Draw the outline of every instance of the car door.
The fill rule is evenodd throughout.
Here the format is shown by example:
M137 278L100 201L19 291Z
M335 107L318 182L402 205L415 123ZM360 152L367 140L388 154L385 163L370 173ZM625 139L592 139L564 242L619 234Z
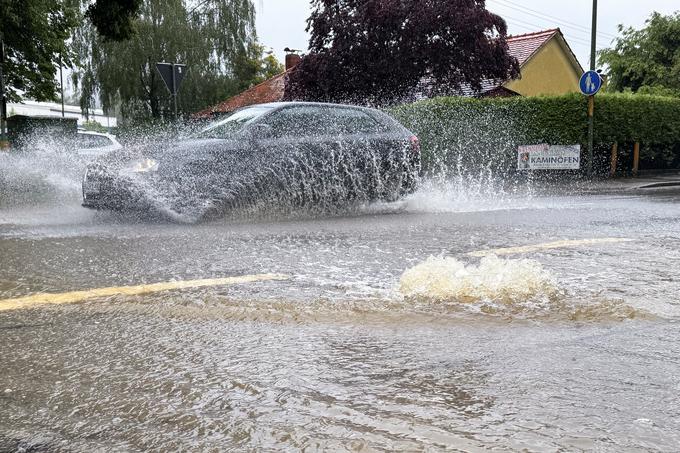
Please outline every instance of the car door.
M369 200L388 197L395 189L399 177L400 163L403 157L403 141L397 142L388 127L378 121L364 109L352 107L336 107L334 114L342 134L342 142L341 146L345 153L348 169L348 181L357 197Z
M337 152L339 145L339 136L335 122L328 107L320 105L303 104L287 106L271 114L261 122L266 125L270 131L268 136L257 139L260 158L260 165L258 190L268 190L274 198L284 196L297 203L319 202L323 200L330 201L338 197L337 166Z

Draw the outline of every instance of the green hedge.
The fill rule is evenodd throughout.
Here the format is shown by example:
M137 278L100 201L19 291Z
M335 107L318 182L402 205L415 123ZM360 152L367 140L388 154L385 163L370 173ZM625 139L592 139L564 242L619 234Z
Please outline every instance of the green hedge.
M585 153L587 140L587 97L577 94L559 96L474 99L453 97L436 98L390 108L390 112L421 139L425 168L435 172L438 166L449 168L453 165L476 169L485 168L508 171L515 167L517 146L521 144L581 144ZM606 168L611 144L618 141L623 158L634 142L642 143L641 156L642 168L680 168L680 99L654 96L622 94L601 94L596 97L594 138L597 164L600 169Z

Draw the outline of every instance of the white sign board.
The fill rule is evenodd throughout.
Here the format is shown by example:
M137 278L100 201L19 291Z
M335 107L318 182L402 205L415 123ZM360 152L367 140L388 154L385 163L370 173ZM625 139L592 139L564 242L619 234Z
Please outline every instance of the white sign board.
M518 170L575 170L580 168L580 145L554 145L541 144L537 145L527 145L518 147Z

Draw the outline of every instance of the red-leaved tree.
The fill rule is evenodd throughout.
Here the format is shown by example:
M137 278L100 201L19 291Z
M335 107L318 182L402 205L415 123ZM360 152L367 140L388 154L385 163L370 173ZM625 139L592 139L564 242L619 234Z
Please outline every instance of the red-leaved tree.
M508 54L505 20L485 9L485 0L313 0L307 30L311 32L309 51L287 78L285 93L285 99L384 104L403 99L415 90L424 79L439 92L452 92L464 86L478 91L482 80L515 78L519 73L518 61Z

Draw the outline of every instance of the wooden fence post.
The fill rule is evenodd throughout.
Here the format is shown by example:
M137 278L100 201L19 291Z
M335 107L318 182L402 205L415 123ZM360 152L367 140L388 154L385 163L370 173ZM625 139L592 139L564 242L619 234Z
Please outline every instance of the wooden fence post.
M611 152L611 156L610 177L611 177L615 176L616 172L618 157L618 143L614 142L612 146Z
M633 166L632 173L633 171L633 176L638 176L639 168L639 160L640 144L639 142L635 142L634 146L633 157Z

